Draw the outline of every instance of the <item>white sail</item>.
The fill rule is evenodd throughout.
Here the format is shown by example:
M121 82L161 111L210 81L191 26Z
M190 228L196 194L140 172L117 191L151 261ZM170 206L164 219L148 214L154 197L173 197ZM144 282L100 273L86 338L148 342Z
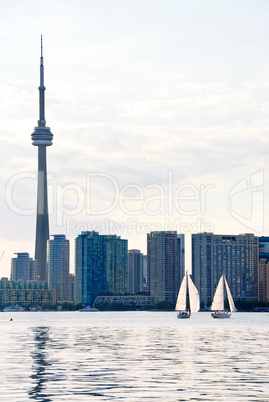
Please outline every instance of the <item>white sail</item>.
M226 288L226 292L227 292L228 299L230 310L231 311L237 311L237 310L234 303L232 295L227 282L225 276L224 279Z
M211 310L216 310L214 311L220 310L220 311L224 310L224 279L223 275L222 275L217 286L214 296L213 301L211 308Z
M186 310L187 291L187 279L186 275L185 275L182 281L178 295L176 304L175 309L176 310Z
M188 286L189 292L190 306L191 312L198 312L200 309L200 300L199 293L190 276L188 274Z
M176 303L175 310L187 310L187 308L190 308L191 312L195 312L199 311L200 307L200 299L198 291L188 273L186 273L182 281L178 295L177 301ZM187 291L188 293L190 306L187 306Z

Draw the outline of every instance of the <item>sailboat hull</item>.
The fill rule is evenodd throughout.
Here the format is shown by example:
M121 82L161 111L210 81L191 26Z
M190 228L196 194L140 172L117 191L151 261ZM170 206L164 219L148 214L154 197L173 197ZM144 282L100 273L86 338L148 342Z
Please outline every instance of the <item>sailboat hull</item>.
M214 318L219 318L223 319L226 318L230 318L231 314L231 312L221 311L217 312L211 313L211 316Z
M191 314L190 311L184 310L180 311L179 311L177 315L177 318L182 319L190 318Z

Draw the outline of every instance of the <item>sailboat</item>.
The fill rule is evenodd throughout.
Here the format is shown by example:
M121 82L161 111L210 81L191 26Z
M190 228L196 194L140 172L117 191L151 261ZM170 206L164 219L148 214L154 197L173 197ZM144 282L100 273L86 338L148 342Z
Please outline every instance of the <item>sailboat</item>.
M198 291L187 271L181 284L179 291L175 308L176 311L178 311L177 318L190 318L191 312L195 312L199 311L200 307L200 299Z
M228 318L231 316L231 312L236 311L237 311L234 304L233 298L226 279L224 275L225 274L223 274L220 279L215 292L212 305L210 310L214 310L214 313L211 313L212 317L215 318ZM225 287L228 298L229 305L230 309L230 311L225 311L224 306L224 287Z

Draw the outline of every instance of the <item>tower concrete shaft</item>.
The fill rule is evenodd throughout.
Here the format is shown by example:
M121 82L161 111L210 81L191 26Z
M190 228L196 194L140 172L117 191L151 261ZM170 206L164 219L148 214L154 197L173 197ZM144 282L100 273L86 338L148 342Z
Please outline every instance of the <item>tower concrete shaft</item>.
M38 155L37 200L36 229L35 252L35 258L37 261L37 272L39 280L46 281L47 277L46 261L47 257L47 240L49 240L49 230L48 207L47 180L46 147L52 145L53 134L51 132L49 127L46 127L45 112L45 96L44 75L43 54L42 35L41 38L41 46L40 69L39 103L39 117L38 124L31 136L33 145L38 147Z

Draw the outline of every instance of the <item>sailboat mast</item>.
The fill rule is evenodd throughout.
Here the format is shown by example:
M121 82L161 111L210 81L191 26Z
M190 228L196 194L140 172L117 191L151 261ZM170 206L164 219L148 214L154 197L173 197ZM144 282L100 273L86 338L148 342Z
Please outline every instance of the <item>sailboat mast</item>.
M190 303L189 288L188 277L189 279L188 272L186 275L186 310L190 310Z

